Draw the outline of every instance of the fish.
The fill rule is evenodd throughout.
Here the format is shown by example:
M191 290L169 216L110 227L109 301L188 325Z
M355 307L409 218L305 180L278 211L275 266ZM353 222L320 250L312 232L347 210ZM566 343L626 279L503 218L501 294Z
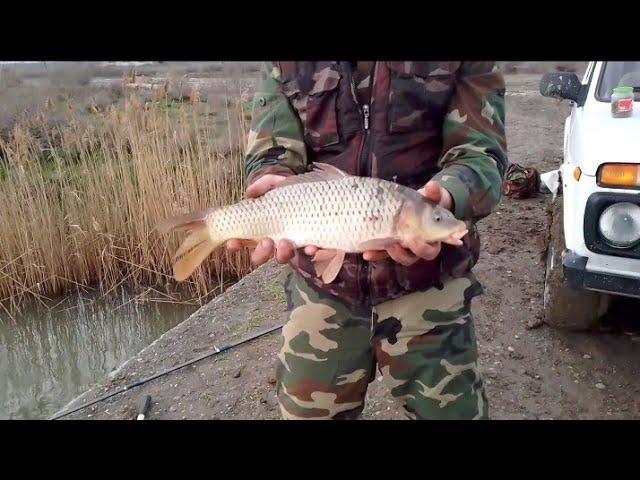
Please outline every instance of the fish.
M312 245L320 248L312 259L316 275L329 285L339 273L347 253L361 253L368 250L383 250L394 243L414 239L460 245L468 230L466 223L456 218L451 211L428 200L417 191L394 182L376 178L350 175L332 165L316 162L310 172L287 177L273 189L256 198L245 199L231 205L207 209L168 219L158 225L157 229L162 234L174 231L183 231L188 234L172 258L174 278L178 281L186 280L210 254L230 239L240 239L246 244L254 244L264 238L269 238L276 242L282 239L290 240L296 249Z

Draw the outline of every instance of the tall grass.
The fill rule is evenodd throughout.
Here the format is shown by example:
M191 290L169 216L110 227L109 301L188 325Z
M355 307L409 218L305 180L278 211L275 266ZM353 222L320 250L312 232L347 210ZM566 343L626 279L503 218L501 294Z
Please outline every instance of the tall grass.
M44 113L18 121L6 139L0 139L0 305L9 312L34 299L46 304L45 299L80 288L94 288L106 294L123 285L137 290L152 288L172 299L178 291L202 300L249 270L247 253L231 255L219 250L179 289L171 276L171 256L181 241L178 235L162 237L153 229L160 220L178 214L239 201L243 191L241 160L247 125L247 113L240 98L214 114L221 121L213 123L214 112L201 112L202 104L171 107L162 99L144 105L133 96L120 109L112 106L103 111L96 108L90 119L79 119L70 107L67 121L51 127Z

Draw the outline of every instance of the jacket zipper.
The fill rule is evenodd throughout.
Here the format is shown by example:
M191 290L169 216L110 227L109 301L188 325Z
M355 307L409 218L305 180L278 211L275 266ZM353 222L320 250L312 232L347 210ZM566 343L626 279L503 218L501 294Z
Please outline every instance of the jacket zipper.
M360 151L359 165L358 168L360 176L367 176L366 160L369 154L370 148L370 134L369 123L370 111L369 104L362 105L363 124L364 132L363 145ZM368 299L370 293L369 282L369 275L370 275L368 262L363 260L363 262L359 280L361 290L365 299Z
M369 119L370 113L368 104L364 104L362 108L363 114L363 123L365 131L366 132L368 132L369 128Z
M371 135L370 124L371 110L370 106L371 102L371 97L373 93L374 77L376 66L375 61L370 74L369 103L361 105L356 94L355 87L355 80L352 70L351 81L352 93L361 113L364 132L364 136L360 150L358 161L358 172L359 176L370 176L371 172L371 168L365 168L367 165L366 159L370 156L371 142ZM359 273L359 280L360 288L363 293L365 298L370 295L370 275L368 262L363 262L363 266Z

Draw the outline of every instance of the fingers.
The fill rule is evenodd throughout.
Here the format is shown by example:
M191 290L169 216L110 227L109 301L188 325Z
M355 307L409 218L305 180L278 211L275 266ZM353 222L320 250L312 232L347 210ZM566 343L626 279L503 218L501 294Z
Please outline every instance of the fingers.
M451 211L453 207L453 200L449 191L440 185L440 183L434 180L431 180L422 188L417 191L424 196L429 200Z
M314 256L320 248L313 246L306 246L304 249L304 253L309 256Z
M239 251L243 248L242 241L237 239L231 239L233 240L228 240L225 245L226 245L226 248L229 253L234 253Z
M442 188L438 182L434 181L429 181L425 186L417 191L424 196L429 200L435 203L439 203L442 195L441 190Z
M226 242L226 248L229 253L234 253L239 251L245 248L252 248L256 247L257 243L256 241L250 240L235 239L231 239Z
M389 257L387 251L383 250L371 250L363 252L363 258L366 262L367 261L373 262L382 260Z
M433 260L439 255L441 248L441 243L430 244L419 240L413 240L390 246L384 251L371 250L363 252L363 259L367 261L379 261L384 259L390 257L395 261L405 266L409 266L414 264L421 258L427 260Z
M432 244L415 239L405 241L400 244L395 244L384 250L371 250L363 252L363 259L370 262L380 261L390 257L395 261L405 266L411 266L420 259L433 260L439 255L441 248L441 242ZM295 255L295 247L290 240L279 240L276 245L270 238L266 238L257 243L251 240L232 239L226 242L226 248L231 254L245 248L255 248L251 255L252 264L260 265L266 262L275 254L276 261L281 264L288 263ZM314 246L307 246L303 249L305 254L313 257L324 250ZM447 243L456 244L463 243L454 237L447 239Z
M247 197L252 198L258 197L262 195L272 189L281 182L285 180L286 176L267 174L257 179L257 180L247 187L246 192L245 191Z
M281 264L289 262L295 255L295 249L293 243L287 240L279 240L276 245L270 238L266 238L258 242L251 240L231 239L226 242L226 247L228 252L233 253L241 250L244 248L255 248L250 257L252 262L256 265L260 265L266 262L275 254L276 261Z
M415 255L420 258L427 260L432 260L436 258L439 254L441 249L441 243L439 242L432 244L419 240L415 239L411 239L403 243L403 246L407 248Z
M281 264L288 263L295 255L295 249L293 243L287 240L279 240L276 245L276 261Z
M251 262L256 265L260 265L264 263L270 259L273 255L274 251L274 243L270 238L265 238L260 241L255 249L251 255Z
M410 266L417 262L420 259L410 251L397 244L395 244L388 248L387 247L387 252L392 259L398 263L402 264L404 266Z

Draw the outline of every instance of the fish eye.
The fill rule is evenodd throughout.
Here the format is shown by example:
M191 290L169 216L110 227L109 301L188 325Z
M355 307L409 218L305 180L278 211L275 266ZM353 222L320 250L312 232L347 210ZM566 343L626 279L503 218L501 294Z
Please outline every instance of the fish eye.
M441 220L441 216L438 214L437 213L434 217L434 219L436 222L440 222Z

